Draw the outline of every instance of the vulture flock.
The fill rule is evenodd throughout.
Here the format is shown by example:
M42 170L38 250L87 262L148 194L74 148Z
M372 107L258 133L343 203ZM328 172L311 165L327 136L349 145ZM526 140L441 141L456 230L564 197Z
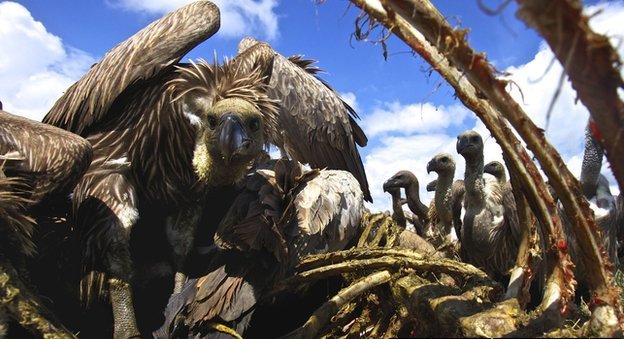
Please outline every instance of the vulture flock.
M482 269L492 278L503 283L509 283L510 274L516 260L522 231L518 218L511 184L508 180L504 164L498 161L491 161L484 165L483 140L479 133L469 130L457 135L456 151L465 160L465 171L463 179L455 179L455 162L451 154L437 153L426 165L427 172L436 172L438 177L427 185L427 190L435 193L428 209L420 200L418 193L419 182L415 175L409 171L401 170L386 181L383 187L390 195L393 202L393 218L398 225L406 225L402 203L405 199L409 208L416 216L411 223L416 233L449 257L454 257ZM618 268L623 243L624 223L623 197L611 195L608 181L601 172L604 150L587 127L585 135L585 145L582 167L579 181L585 196L588 200L600 229L604 247L613 266ZM567 239L572 259L576 263L575 276L581 288L581 294L586 295L587 279L582 262L578 257L582 255L574 237L570 222L560 201L557 206ZM401 187L405 192L406 199L401 198Z
M162 17L111 50L62 95L40 123L0 110L0 264L10 280L22 283L26 294L31 283L49 300L37 300L38 307L50 307L48 323L65 333L78 330L85 337L129 338L153 335L158 338L220 336L241 336L249 326L258 306L270 301L266 291L291 274L302 256L346 249L352 245L365 209L363 201L372 201L358 147L366 147L367 137L358 125L356 112L326 83L316 76L319 69L300 56L284 57L265 43L247 37L239 43L238 55L221 63L199 60L181 64L181 57L219 30L219 8L209 1L196 1ZM497 279L505 280L514 264L521 231L504 165L499 162L484 163L482 136L471 130L457 136L457 152L467 163L463 178L456 179L454 155L437 153L425 167L438 175L426 188L436 194L429 207L420 201L418 178L408 170L399 171L382 185L392 198L393 221L403 229L401 245L471 263ZM597 219L603 230L604 241L613 262L618 263L618 238L622 234L621 198L612 196L600 170L603 151L588 133L581 183L587 199L595 202ZM19 309L0 307L0 337L5 331L18 320ZM270 159L267 145L279 147L281 159Z

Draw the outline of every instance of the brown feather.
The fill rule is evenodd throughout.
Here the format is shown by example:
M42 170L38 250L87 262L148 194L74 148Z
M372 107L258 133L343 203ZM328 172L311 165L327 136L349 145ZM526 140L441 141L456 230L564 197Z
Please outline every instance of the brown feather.
M269 96L280 100L279 127L270 136L270 142L286 151L293 159L309 164L313 168L343 169L351 172L358 180L367 200L372 202L364 168L356 143L363 147L368 142L364 133L354 120L358 118L353 109L326 83L315 76L317 72L311 73L307 64L295 58L293 62L273 50L268 44L255 41L251 38L244 38L239 45L239 55L234 59L246 59L254 54L249 52L255 49L263 49L274 55L271 79L269 85Z

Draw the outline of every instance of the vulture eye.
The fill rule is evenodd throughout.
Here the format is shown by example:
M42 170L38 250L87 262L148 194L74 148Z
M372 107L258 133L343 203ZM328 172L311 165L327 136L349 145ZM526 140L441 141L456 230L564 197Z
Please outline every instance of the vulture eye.
M255 132L256 131L259 129L260 125L260 120L257 118L251 118L248 123L250 129Z
M217 121L215 117L213 116L208 116L207 119L208 126L210 129L214 129L216 126L217 125Z

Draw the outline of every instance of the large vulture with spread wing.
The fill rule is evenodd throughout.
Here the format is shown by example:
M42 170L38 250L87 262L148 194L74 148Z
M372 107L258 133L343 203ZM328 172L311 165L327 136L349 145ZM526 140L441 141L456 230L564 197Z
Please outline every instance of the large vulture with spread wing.
M365 175L355 143L365 144L366 138L353 119L352 110L329 88L304 69L310 64L297 58L285 59L264 43L254 43L222 66L203 63L179 64L180 59L194 47L214 34L219 29L219 9L210 1L198 1L185 6L163 17L112 49L58 100L43 121L85 137L93 145L94 160L74 191L74 207L78 226L82 235L86 267L106 273L109 293L113 309L115 338L138 335L130 286L136 270L131 259L131 231L149 215L163 214L164 224L145 225L154 229L163 227L171 247L176 274L174 291L179 291L186 279L185 262L192 247L196 226L202 215L218 212L204 205L213 188L237 185L265 144L272 143L284 148L291 157L316 165L349 170L358 178L363 190L367 192ZM300 129L291 129L284 121L296 124Z
M317 170L305 171L299 162L281 159L276 162L274 170L261 169L247 177L244 191L238 196L221 222L215 234L214 253L205 265L206 272L199 277L188 281L181 293L172 295L167 308L164 326L154 334L158 337L177 337L186 332L189 337L210 336L211 332L219 332L243 334L258 303L269 300L264 294L279 281L292 274L296 265L304 255L324 253L343 249L351 241L357 230L364 207L363 193L353 175L348 172L339 170Z

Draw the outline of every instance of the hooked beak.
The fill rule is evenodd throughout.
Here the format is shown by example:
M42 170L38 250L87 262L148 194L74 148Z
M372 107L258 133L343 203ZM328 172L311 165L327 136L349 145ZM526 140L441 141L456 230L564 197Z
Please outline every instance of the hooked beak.
M388 180L384 182L383 187L383 191L385 192L389 192L393 187L394 189L394 180L392 179L388 179Z
M436 161L432 160L428 162L426 167L427 173L428 174L433 171L435 170L435 162Z
M469 145L468 138L458 138L456 145L456 150L458 154L463 154L463 153Z
M218 141L224 161L229 164L233 157L250 146L251 142L240 118L232 113L228 113L221 117L219 124L221 128Z

